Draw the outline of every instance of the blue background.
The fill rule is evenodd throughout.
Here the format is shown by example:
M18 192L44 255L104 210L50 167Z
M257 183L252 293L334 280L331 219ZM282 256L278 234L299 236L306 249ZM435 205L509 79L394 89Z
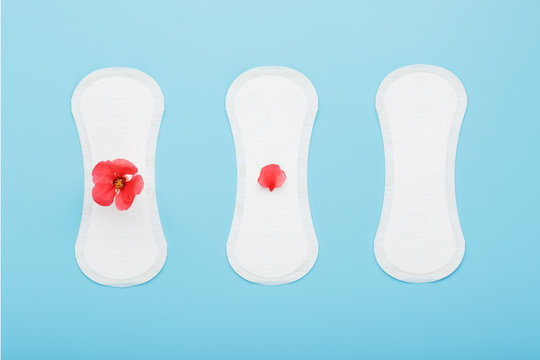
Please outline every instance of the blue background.
M167 359L479 359L540 359L540 265L539 156L540 2L531 1L308 1L135 1L131 0L55 1L3 0L2 13L2 359L106 360ZM168 243L168 261L160 274L146 285L121 289L100 286L87 279L76 266L74 249L83 203L83 169L79 138L70 110L70 99L77 83L92 70L112 66L134 67L151 75L163 89L166 105L157 150L157 194L162 223ZM249 68L264 65L285 65L303 72L315 85L320 101L309 153L309 190L312 215L321 250L313 271L296 283L275 287L253 285L236 275L227 264L225 246L234 209L236 180L234 143L224 107L225 93L234 78ZM460 268L448 278L432 284L406 284L389 277L377 265L372 250L384 193L384 150L374 100L378 84L393 69L418 62L445 66L461 79L467 91L469 104L460 136L456 164L456 190L459 213L466 242L466 255Z

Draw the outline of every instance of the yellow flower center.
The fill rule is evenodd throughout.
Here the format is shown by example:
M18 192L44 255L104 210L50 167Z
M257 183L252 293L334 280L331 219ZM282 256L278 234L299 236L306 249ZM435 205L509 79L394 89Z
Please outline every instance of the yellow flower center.
M113 182L113 186L114 185L116 189L122 189L125 185L125 179L122 177L118 177L120 178L116 178Z

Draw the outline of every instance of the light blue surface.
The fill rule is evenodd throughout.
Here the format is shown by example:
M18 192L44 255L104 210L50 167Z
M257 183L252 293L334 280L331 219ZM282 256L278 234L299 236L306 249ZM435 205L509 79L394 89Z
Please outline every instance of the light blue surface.
M318 1L135 1L131 0L55 1L3 0L2 13L2 359L106 360L169 359L540 359L540 209L540 139L539 72L540 1ZM70 110L70 98L77 83L91 71L108 66L130 66L150 74L163 89L166 105L157 150L157 195L164 232L168 242L168 260L160 275L146 285L123 289L100 286L87 279L76 266L74 249L83 203L83 169L79 139ZM310 78L319 93L319 111L313 131L309 162L309 192L314 225L321 249L315 268L297 283L276 287L254 285L237 276L228 265L224 249L234 209L236 176L233 139L224 107L225 94L233 79L248 68L263 65L283 65L297 69ZM376 89L385 76L399 66L423 62L446 67L460 78L468 92L468 106L459 141L456 165L456 192L460 218L466 242L466 255L460 268L448 278L433 284L408 284L392 279L377 266L372 250L384 192L384 158L382 140L374 104Z

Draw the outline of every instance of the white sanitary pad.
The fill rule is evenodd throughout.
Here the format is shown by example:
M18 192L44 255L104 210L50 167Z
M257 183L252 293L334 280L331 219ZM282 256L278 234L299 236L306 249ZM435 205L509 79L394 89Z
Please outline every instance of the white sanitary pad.
M84 208L75 250L77 262L84 274L94 281L104 285L122 287L140 284L150 280L161 270L166 258L166 245L161 226L156 202L154 172L156 142L164 106L163 95L157 83L145 73L130 68L109 68L96 71L85 77L78 85L72 98L72 110L78 129L83 153L85 182ZM120 211L114 206L103 207L94 202L92 196L93 181L92 172L95 165L102 160L126 159L138 167L138 173L144 178L144 189L135 199L130 209L126 211Z
M238 77L232 84L227 95L226 106L234 137L237 157L237 192L235 213L227 245L229 263L238 274L249 281L269 285L289 283L302 277L311 269L317 259L318 245L311 218L307 190L307 165L310 137L318 105L317 95L311 82L301 73L285 67L262 67L249 70ZM275 163L285 172L286 180L282 186L270 191L259 184L258 180L262 167Z
M401 68L389 74L382 82L377 93L376 104L384 140L386 167L386 184L382 214L375 241L375 254L379 264L385 272L398 279L409 282L425 282L436 281L449 275L459 266L464 254L465 245L457 213L454 185L455 156L459 132L465 111L467 99L464 87L454 74L442 68L428 65L414 65Z

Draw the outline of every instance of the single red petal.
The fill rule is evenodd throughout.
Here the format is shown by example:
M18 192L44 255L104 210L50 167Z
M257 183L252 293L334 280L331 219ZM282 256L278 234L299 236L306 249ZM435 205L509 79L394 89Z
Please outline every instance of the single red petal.
M113 169L117 176L133 175L137 173L138 171L137 167L129 161L124 159L116 159L111 161L111 168Z
M129 181L127 181L117 197L115 203L118 210L128 210L131 206L134 200L135 196L141 193L144 187L144 183L143 179L141 175L136 175Z
M102 161L97 164L94 168L92 172L92 176L94 184L98 184L99 183L103 184L107 183L112 184L115 178L115 173L111 166L111 160Z
M144 187L144 183L143 179L141 175L134 175L131 180L126 183L125 186L131 188L133 192L137 195L141 193Z
M131 206L134 200L135 196L135 194L132 187L126 186L120 190L120 191L117 197L116 196L115 204L118 210L128 210Z
M99 183L94 186L92 190L92 196L94 201L98 204L102 206L108 206L112 204L116 193L114 185L113 186L112 182L108 184L103 183Z
M131 206L133 202L134 198L134 194L132 197L131 194L133 193L128 192L123 189L122 189L116 198L115 203L116 206L118 210L123 211L128 210Z
M261 170L260 175L258 179L259 184L264 188L269 188L270 191L272 191L277 187L281 187L284 183L286 179L285 172L276 164L269 164L271 165L264 166Z

